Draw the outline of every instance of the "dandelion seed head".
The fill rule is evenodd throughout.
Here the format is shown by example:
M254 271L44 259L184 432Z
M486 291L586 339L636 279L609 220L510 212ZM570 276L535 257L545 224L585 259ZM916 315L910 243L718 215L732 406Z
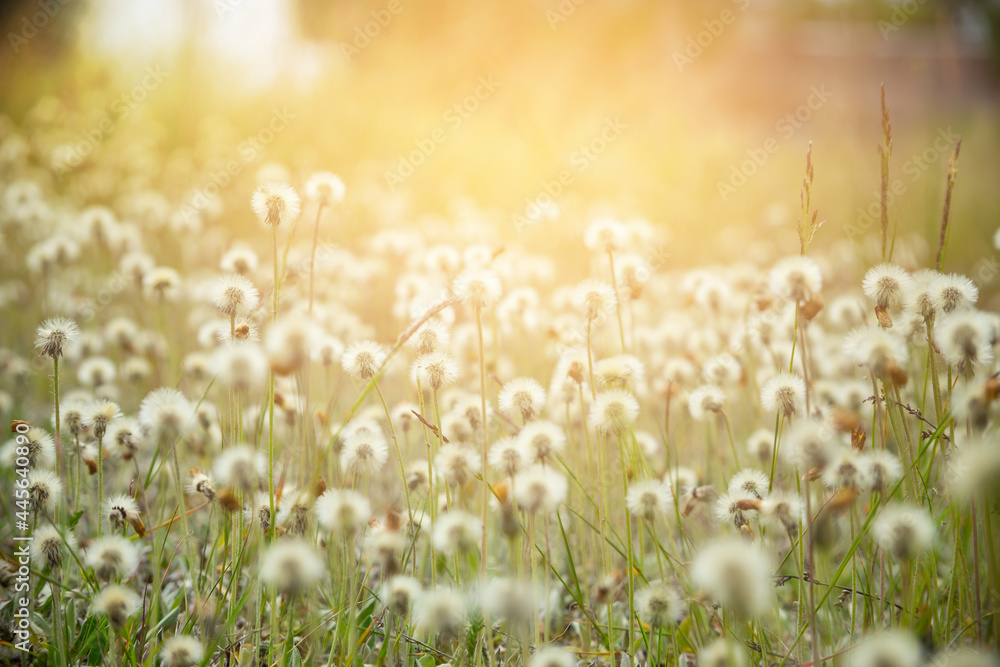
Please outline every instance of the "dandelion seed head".
M611 435L617 435L627 430L633 425L639 414L639 404L632 394L624 390L610 390L598 394L596 400L591 404L589 417L588 421L599 431Z
M628 232L626 227L621 221L611 218L604 217L595 219L589 223L584 233L584 242L587 248L593 251L610 253L622 250L628 242Z
M934 306L937 310L946 315L956 311L971 309L978 299L978 289L974 282L967 277L959 274L948 274L938 275L936 280L932 283L931 292Z
M428 388L434 391L438 391L443 387L454 383L458 376L458 366L454 359L447 353L439 351L421 355L414 363L412 370L415 378L419 380L421 386Z
M217 456L213 466L214 476L222 486L232 487L246 491L255 488L259 481L267 477L267 461L263 453L247 445L235 445L223 449Z
M799 303L807 301L822 290L822 276L818 265L811 259L803 255L795 255L784 259L778 262L771 271L769 275L769 284L772 291L781 298L790 299Z
M463 301L478 310L482 310L492 305L498 301L502 293L502 286L500 280L494 272L478 268L468 268L454 280L453 288L455 295Z
M691 391L688 397L688 410L692 418L696 421L703 421L708 417L710 413L720 413L724 410L725 402L725 395L720 387L710 384L702 385Z
M138 547L132 541L117 535L109 535L98 538L91 542L86 552L86 563L93 568L95 574L102 582L124 577L135 571L139 563Z
M888 631L869 636L847 655L847 659L850 667L919 667L922 663L920 646L915 637L909 633L898 631Z
M435 522L433 528L433 542L436 549L447 556L463 555L475 550L482 538L483 530L480 518L463 510L451 510L440 515Z
M456 487L463 486L474 478L475 473L479 471L481 466L481 457L471 448L453 442L446 444L440 448L434 460L434 467L436 472L449 486Z
M556 646L545 646L538 649L530 659L528 663L528 667L574 667L577 663L576 655L565 648Z
M756 545L739 538L716 538L702 547L697 555L691 571L693 581L699 588L721 604L734 610L737 614L745 616L762 612L770 606L773 593L771 581L772 566L767 554Z
M304 190L307 199L325 206L329 206L343 201L346 191L345 184L339 176L327 171L315 172L306 182Z
M417 599L414 609L414 620L419 631L428 633L433 635L442 634L459 637L465 626L466 616L466 600L460 593L452 589L439 587L422 593Z
M299 196L291 186L281 183L272 182L260 186L254 193L251 199L251 207L260 220L266 225L273 226L294 222L301 210L301 202Z
M68 349L76 343L80 336L80 329L73 320L63 317L46 319L38 328L35 345L41 355L56 359L64 355L64 348Z
M864 491L871 487L871 479L868 473L869 469L862 455L852 448L848 447L838 447L833 450L832 456L823 470L822 477L823 483L832 490L847 489L858 491Z
M300 539L282 539L272 544L262 555L260 570L261 581L276 588L284 594L293 594L304 591L320 582L326 570L326 565L312 544Z
M149 393L142 401L138 416L139 423L144 430L154 441L158 439L170 440L181 436L195 425L195 412L193 407L180 391L170 388L160 388Z
M537 420L527 424L519 433L517 437L523 451L530 463L550 463L554 457L560 453L564 448L566 437L561 427L554 423L546 420Z
M72 532L67 532L65 545L57 529L52 524L46 524L36 528L33 532L30 548L32 557L37 567L58 570L65 560L69 549L74 551L77 547L75 536Z
M386 354L378 343L368 340L363 340L351 344L344 353L342 359L342 366L349 376L364 380L368 380L374 377L385 360Z
M542 386L534 379L520 376L505 383L499 393L498 400L499 409L513 419L520 418L525 422L529 422L544 409L546 393Z
M655 520L658 515L666 515L672 507L672 496L670 492L669 485L658 480L643 480L632 483L629 487L626 497L626 505L631 515L651 522Z
M48 515L53 515L63 491L62 483L58 475L48 470L35 468L29 472L27 478L28 485L27 490L32 511L37 514L44 510Z
M419 581L409 576L397 575L384 582L381 589L381 599L390 613L400 616L407 616L415 601L420 595L422 591Z
M420 355L428 354L439 351L448 346L450 339L450 334L446 325L439 318L432 318L420 326L407 343L411 347Z
M366 526L371 516L371 508L367 499L354 491L338 489L329 489L318 498L315 505L315 510L318 521L321 526L332 533L352 535L361 530Z
M123 627L130 616L138 610L141 604L141 599L134 591L119 585L107 585L93 599L89 613L106 616L111 627L117 630Z
M954 366L960 373L972 373L991 364L994 358L993 349L998 333L995 321L983 312L972 310L957 310L935 322L933 339L948 365Z
M115 494L104 499L102 503L102 520L106 522L113 532L123 531L127 526L133 524L140 514L139 507L133 498L124 494Z
M806 390L805 382L801 377L788 373L781 373L767 380L761 390L761 402L765 412L777 412L786 417L800 414L804 411Z
M204 657L204 648L198 639L189 635L177 634L165 640L159 652L160 663L165 667L193 667L201 663Z
M856 364L868 367L873 374L880 379L888 379L892 377L893 373L907 362L909 355L905 339L897 333L878 327L871 326L855 330L844 339L843 352Z
M212 302L222 315L229 317L236 317L246 315L257 305L259 298L259 292L251 281L239 273L232 273L218 279L214 285L211 294Z
M592 322L604 316L614 309L617 302L614 289L611 285L597 279L587 279L577 285L573 292L572 297L573 304L583 311L586 319Z
M361 476L371 476L379 471L388 459L388 445L380 430L376 431L363 430L352 433L345 441L340 454L341 467L345 471Z
M725 639L719 638L707 644L698 651L697 662L698 667L747 667L745 649L736 643Z
M884 311L898 311L902 306L906 293L911 289L912 277L905 270L895 265L884 263L870 268L865 274L862 284L862 288L866 296L874 302L877 308Z
M872 525L872 534L877 544L898 559L908 560L931 548L933 544L935 529L931 518L924 509L900 505L890 505L882 508Z
M654 581L636 593L635 603L636 611L640 618L651 626L656 628L675 625L681 621L685 611L685 604L675 586L661 581Z
M565 501L568 490L568 484L566 478L551 468L536 464L529 467L515 477L513 487L516 500L521 509L529 514L537 513L548 514L555 512L559 505Z

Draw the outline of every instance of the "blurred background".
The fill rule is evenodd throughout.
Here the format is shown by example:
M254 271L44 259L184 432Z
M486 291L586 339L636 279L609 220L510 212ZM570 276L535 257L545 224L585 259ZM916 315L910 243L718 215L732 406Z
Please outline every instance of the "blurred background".
M0 66L3 153L25 171L46 168L55 188L77 199L101 202L133 190L156 189L176 208L193 207L208 227L232 235L253 221L246 202L260 172L286 175L297 185L318 168L340 173L350 190L343 218L345 235L371 224L417 224L422 220L474 214L491 222L499 240L519 238L539 245L577 236L586 219L601 212L645 217L671 231L671 259L679 265L798 250L795 229L807 146L813 143L813 207L826 222L815 243L844 245L870 255L877 225L866 227L864 210L877 211L881 130L879 88L884 81L893 134L891 218L901 232L936 246L948 161L958 135L964 139L953 206L954 235L946 269L965 270L989 260L1000 207L997 89L1000 58L1000 3L996 0L695 0L507 0L500 2L429 0L35 0L3 3Z

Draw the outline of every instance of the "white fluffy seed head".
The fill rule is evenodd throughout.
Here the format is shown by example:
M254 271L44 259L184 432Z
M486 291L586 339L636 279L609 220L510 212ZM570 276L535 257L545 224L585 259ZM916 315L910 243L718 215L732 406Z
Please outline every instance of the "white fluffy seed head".
M590 407L589 422L600 432L610 435L617 435L627 430L633 425L639 414L639 404L632 394L624 390L610 390L599 394Z
M322 171L312 174L305 184L305 195L308 200L313 201L325 206L329 206L342 201L346 192L345 184L339 176L327 171Z
M650 521L654 521L658 515L666 515L672 507L672 497L668 485L658 480L641 480L630 485L626 498L626 505L631 515Z
M535 513L550 514L556 511L559 505L565 501L568 490L568 485L566 478L551 468L535 464L531 466L515 477L513 484L515 499L522 510L530 514Z
M255 488L259 480L265 479L267 470L267 461L263 453L247 445L237 445L225 448L218 455L213 466L214 475L217 481L222 485L244 490L249 490Z
M255 213L264 224L271 226L293 223L301 211L301 201L298 195L292 187L286 184L272 182L260 186L254 193L251 199L251 207Z
M863 292L874 302L876 307L884 311L897 311L902 307L906 293L911 287L912 277L903 269L895 265L883 263L869 269L865 274L862 284Z
M971 310L960 310L943 317L935 323L933 338L946 362L955 367L961 373L971 374L980 369L989 366L993 360L993 348L998 335L996 323L991 317L979 311Z
M892 554L894 558L908 560L931 548L933 544L935 529L932 519L923 508L910 507L902 505L891 505L883 508L872 525L872 535L879 546Z
M293 594L307 589L317 584L321 579L326 569L325 564L312 544L298 539L283 539L273 544L262 556L260 573L261 579L265 584L273 585L280 591L286 594Z
M853 650L847 656L848 664L852 667L919 667L921 663L921 650L915 636L908 632L896 631L890 631L872 635L865 639Z
M455 637L460 635L465 626L466 612L466 600L460 593L452 589L439 587L422 593L417 599L414 609L414 615L416 626L419 631L433 635L444 634Z
M64 349L68 349L76 344L80 336L80 329L74 321L68 318L57 317L45 320L38 328L35 346L41 355L56 359L63 356Z
M138 548L133 542L116 534L95 539L89 546L86 553L86 562L93 570L98 579L105 582L114 579L119 579L128 575L135 571L138 566L139 560Z
M698 387L691 391L688 397L688 409L692 418L697 421L703 421L711 414L717 414L723 411L725 404L725 395L720 387L710 384L706 384Z
M370 340L363 340L351 344L344 353L342 357L342 365L345 371L353 377L364 380L368 380L375 376L386 358L385 352L379 344Z
M177 634L164 641L159 653L159 659L163 667L193 667L201 663L204 657L204 648L198 639L189 635Z
M250 280L237 273L232 273L218 279L212 289L211 295L213 303L222 315L229 317L238 317L246 315L256 306L259 299L259 292Z
M978 288L968 277L955 273L951 274L939 275L932 285L931 291L934 307L941 313L946 315L956 311L969 309L974 306L978 298Z
M653 581L646 587L637 592L635 602L636 611L641 619L653 627L660 627L676 625L684 615L685 607L683 599L675 586L661 581Z
M119 585L107 585L93 599L89 612L106 616L112 628L119 629L123 627L130 616L138 610L141 604L141 599L134 591Z
M476 549L482 537L483 531L481 520L477 517L463 510L451 510L440 515L435 522L433 528L433 542L436 549L443 554L450 556L468 554Z
M497 302L502 294L502 286L500 280L494 272L482 268L470 267L458 276L454 282L453 289L456 296L476 310L482 310Z
M170 388L160 388L149 393L142 401L138 415L139 423L152 440L162 439L167 440L174 439L183 435L195 425L195 412L193 407L180 391Z
M337 534L346 534L351 535L363 529L367 524L371 515L371 509L368 500L354 491L338 489L329 489L318 498L315 505L315 511L319 524L327 530Z
M811 259L802 255L795 255L784 259L778 262L771 271L769 275L769 284L772 291L779 297L799 302L806 302L822 290L822 276L818 265Z
M597 279L588 279L577 285L573 292L572 299L575 306L583 311L586 319L592 321L606 315L615 308L617 302L614 289L611 285Z
M604 217L595 219L589 223L584 233L584 244L593 251L610 253L622 250L628 241L628 230L622 222L613 218Z
M542 386L535 379L524 377L519 377L506 382L501 389L498 396L498 408L507 415L514 419L520 418L525 422L529 422L544 409L546 393Z
M766 381L761 390L761 402L765 412L776 412L788 417L802 413L805 405L806 388L804 380L795 374L787 373L780 373Z
M344 442L340 455L341 466L344 471L361 476L372 476L380 470L388 459L388 445L381 431L364 430L352 433Z
M422 589L419 581L409 576L397 575L384 582L381 589L382 600L389 612L399 616L406 616L421 593Z
M700 549L692 568L692 577L695 584L712 598L742 616L749 616L762 612L771 606L773 597L772 568L770 560L766 553L756 545L737 538L721 538L710 541Z
M539 463L543 464L550 463L564 448L566 437L562 428L553 422L545 420L537 420L529 423L519 432L517 439L530 463Z
M530 463L530 458L517 437L505 437L497 440L490 448L488 460L491 467L505 477L511 477L519 473L524 467Z
M476 472L480 470L481 460L480 455L469 447L455 443L448 443L441 447L434 460L434 467L437 475L441 477L449 486L460 487L472 480Z

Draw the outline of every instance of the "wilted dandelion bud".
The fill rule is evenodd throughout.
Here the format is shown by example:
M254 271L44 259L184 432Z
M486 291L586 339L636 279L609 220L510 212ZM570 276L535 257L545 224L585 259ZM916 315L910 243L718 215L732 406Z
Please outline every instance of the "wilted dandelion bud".
M978 289L973 281L967 277L959 274L938 275L931 287L931 292L934 306L937 310L946 315L953 312L972 308L978 299Z
M998 332L996 322L980 311L964 310L954 312L937 322L934 329L934 341L946 362L964 374L971 374L981 367L988 366L993 360L993 347L996 341Z
M86 554L86 562L93 570L98 579L105 582L124 577L135 571L139 563L138 547L131 541L121 536L113 535L95 539L88 548Z
M771 606L772 590L771 576L772 568L767 554L753 543L729 538L721 538L708 542L698 553L692 569L693 580L704 592L724 606L729 607L742 616L754 615L762 612Z
M193 667L201 663L204 657L204 648L198 639L189 635L175 635L164 641L159 653L160 664L166 667Z
M353 377L365 380L373 378L385 360L386 356L380 345L374 341L364 340L351 344L344 353L342 357L342 365L345 371Z
M297 539L282 539L273 544L262 556L260 573L261 579L265 584L273 585L284 594L294 594L316 585L321 579L326 569L324 562L317 553L313 545L305 541Z
M578 663L575 654L565 648L557 646L545 646L536 651L529 661L527 667L573 667Z
M514 482L514 492L516 501L523 511L529 514L539 512L545 514L550 514L556 510L561 503L565 501L568 489L568 484L565 477L551 468L538 465L533 465L517 476Z
M212 301L221 314L227 317L233 318L246 315L257 305L259 298L259 292L250 280L237 273L233 273L222 277L215 284L212 290Z
M890 631L871 635L863 641L847 655L847 660L850 667L918 667L922 664L921 651L920 645L915 636L908 632L898 631Z
M408 614L415 601L420 595L422 590L419 581L409 576L397 575L384 582L382 586L381 593L382 600L389 612L396 615L404 617Z
M36 468L30 471L27 478L28 485L27 490L30 510L34 515L43 511L51 515L54 511L62 494L63 487L58 475L48 470Z
M130 616L138 610L141 604L141 598L130 589L117 585L110 585L104 587L93 599L89 612L91 614L98 614L106 616L111 627L117 631L123 627Z
M421 385L434 391L438 391L443 387L451 384L458 378L458 366L452 357L444 352L432 352L419 356L413 366L414 375L419 380Z
M709 413L720 413L724 410L725 402L725 395L719 387L710 384L706 384L696 388L689 394L688 401L688 409L692 418L697 421L703 421L708 417Z
M747 667L746 651L737 643L721 638L709 643L700 649L697 656L697 667Z
M880 547L890 552L894 558L908 560L932 548L935 530L931 518L923 509L898 505L884 507L872 525L872 535Z
M68 348L75 344L80 336L80 329L73 320L61 317L46 319L38 328L35 347L39 349L39 354L55 359L63 356L64 348Z
M337 489L328 489L316 500L315 511L319 524L328 531L339 534L352 535L361 530L366 526L371 515L371 509L368 500L354 491Z
M454 294L463 301L478 310L485 309L495 303L500 297L502 293L502 285L496 274L488 270L476 268L469 268L457 277L453 285Z
M808 301L822 290L822 277L818 265L810 258L800 255L795 255L779 261L770 272L769 277L770 288L779 297L801 303Z
M610 435L617 435L631 428L639 414L639 404L632 394L623 390L610 390L599 394L590 407L589 422L600 432Z
M646 587L637 592L635 601L636 611L641 619L653 627L671 626L679 623L684 614L685 604L675 586L659 581L653 581Z
M642 480L630 484L626 498L626 505L631 515L649 521L654 521L658 515L664 515L672 508L672 499L668 485L658 480Z
M301 207L300 198L292 187L286 184L278 183L268 183L259 187L254 193L251 199L251 208L263 223L272 227L293 222L298 217Z
M462 510L451 510L439 516L433 527L433 540L435 548L440 552L448 556L466 554L476 549L482 537L483 529L480 518Z
M529 422L544 409L546 392L537 381L531 378L519 377L505 383L499 393L498 400L498 406L500 410L512 418L520 418L525 422Z
M345 196L346 188L340 177L328 171L321 171L313 174L305 183L305 194L307 199L326 206L341 202Z
M443 634L455 637L460 637L465 627L466 611L466 601L460 593L448 588L439 588L422 593L417 599L414 610L414 614L416 625L419 631L433 635Z
M584 311L585 317L588 321L594 321L611 311L616 306L616 299L613 287L607 283L594 279L587 279L579 284L573 291L573 302L576 307Z
M46 568L53 570L58 570L66 559L67 549L76 549L76 541L73 533L67 531L65 544L57 529L49 523L35 529L32 536L31 547L31 555L37 567Z
M537 420L528 423L519 433L517 439L521 446L523 452L531 463L549 464L563 449L566 438L562 428L555 423L545 420Z
M122 493L106 498L103 503L103 517L113 532L124 531L128 525L132 526L140 537L145 534L145 526L140 517L140 512L137 504L133 498Z
M765 412L776 412L786 417L792 416L803 412L805 405L806 388L804 380L799 376L788 373L781 373L769 379L763 386L761 390L761 402Z
M895 265L884 263L871 268L866 272L862 284L862 288L866 296L874 302L877 315L881 326L888 328L892 326L892 321L889 315L890 311L894 312L901 309L906 295L911 288L912 278L906 271Z

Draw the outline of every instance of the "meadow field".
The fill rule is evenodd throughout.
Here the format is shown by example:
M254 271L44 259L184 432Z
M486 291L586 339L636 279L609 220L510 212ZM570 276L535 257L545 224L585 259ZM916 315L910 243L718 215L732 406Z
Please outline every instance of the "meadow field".
M96 53L88 44L169 32L168 13L145 16L155 27L99 18L122 2L23 4L4 19L10 47L0 58L0 419L11 428L0 447L0 665L391 665L781 667L997 667L1000 599L1000 205L996 81L927 90L923 68L862 72L826 55L780 71L752 67L775 55L745 45L818 31L801 5L712 2L707 5L520 0L501 7L444 1L434 9L407 1L188 5L175 52ZM935 18L904 4L852 18L852 32L894 49ZM299 34L259 42L241 27L231 62L214 51L226 26L281 26L262 9L296 5Z

